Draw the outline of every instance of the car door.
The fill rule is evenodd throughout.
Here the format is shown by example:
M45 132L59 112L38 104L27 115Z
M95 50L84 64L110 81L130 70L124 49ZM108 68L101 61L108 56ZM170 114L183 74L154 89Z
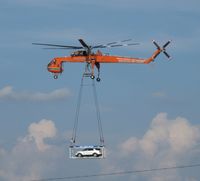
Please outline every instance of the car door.
M87 151L88 154L86 155L93 155L93 149L92 148L88 148L88 153Z

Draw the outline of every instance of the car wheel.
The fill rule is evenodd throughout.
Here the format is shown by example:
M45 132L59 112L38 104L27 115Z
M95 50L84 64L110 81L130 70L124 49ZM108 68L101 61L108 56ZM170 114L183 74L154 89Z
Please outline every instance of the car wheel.
M96 157L98 156L97 153L94 153L93 156Z
M79 153L78 152L77 157L82 157L82 155L83 154Z

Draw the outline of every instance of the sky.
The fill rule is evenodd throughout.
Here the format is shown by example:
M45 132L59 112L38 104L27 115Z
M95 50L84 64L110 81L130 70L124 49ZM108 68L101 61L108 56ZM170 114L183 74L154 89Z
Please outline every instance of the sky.
M199 111L200 103L200 63L199 59L200 25L200 2L196 0L187 1L175 0L139 0L104 0L100 1L88 0L0 0L0 7L0 112L0 181L24 181L92 174L96 174L165 167L179 165L200 164L200 115ZM156 47L151 43L154 38L161 46L170 39L171 43L167 48L167 52L173 57L170 61L161 53L152 64L147 65L125 64L101 64L101 82L96 84L105 141L106 153L106 159L91 159L77 160L69 159L68 149L75 118L75 112L81 78L85 65L66 63L62 74L57 80L53 80L53 75L48 72L46 66L54 57L67 56L72 52L65 50L45 50L41 47L32 45L33 42L64 44L79 46L78 38L83 38L88 44L93 45L132 38L141 45L101 50L107 54L143 58L151 56ZM197 181L200 177L199 168L190 168L165 171L94 178L98 181L104 180L119 181L124 180L149 181ZM90 88L86 87L84 93L76 141L80 144L98 144L97 121L95 117L94 104ZM84 178L83 180L91 180L91 178Z

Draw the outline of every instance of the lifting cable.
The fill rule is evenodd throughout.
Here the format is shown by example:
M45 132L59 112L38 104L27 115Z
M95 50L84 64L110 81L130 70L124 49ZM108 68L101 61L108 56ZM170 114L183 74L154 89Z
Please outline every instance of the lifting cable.
M92 82L93 81L92 83L94 98L96 110L98 124L98 128L100 137L100 142L101 146L104 146L104 139L102 126L100 112L98 101L96 89L95 82L93 78Z
M72 144L74 144L76 139L76 135L78 124L80 109L81 102L82 96L83 82L84 76L83 74L81 81L81 83L79 91L77 106L76 108L75 119L73 130L71 141Z
M90 78L88 73L86 72L84 72L82 78L81 77L81 82L79 92L77 104L75 116L75 120L73 130L71 141L71 144L75 144L77 135L77 130L78 126L79 118L81 103L83 88L85 86L84 83L84 78ZM101 146L104 146L104 139L102 126L100 112L98 101L96 88L95 86L95 82L93 78L92 81L92 86L94 99L96 111L97 120L98 124L98 129L100 138L100 142Z

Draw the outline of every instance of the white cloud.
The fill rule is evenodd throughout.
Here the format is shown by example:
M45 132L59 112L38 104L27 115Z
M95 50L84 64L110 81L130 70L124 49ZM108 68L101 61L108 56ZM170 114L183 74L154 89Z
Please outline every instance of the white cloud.
M174 119L169 119L166 113L159 113L152 121L150 127L144 134L141 138L138 138L133 136L121 143L117 149L110 150L110 154L108 160L102 166L104 171L107 171L103 168L112 168L113 172L123 169L124 171L129 170L135 170L157 168L165 167L169 167L177 165L181 165L190 164L190 161L196 158L200 152L199 144L200 140L200 125L193 125L186 119L182 117L178 117ZM156 181L161 180L166 181L189 180L189 178L195 179L196 178L190 175L186 176L183 176L183 172L179 172L178 170L171 170L170 173L166 172L157 172L149 173L146 175L133 175L136 180L147 180Z
M1 89L0 90L0 98L6 97L10 95L11 93L12 95L12 87L11 86L7 86Z
M67 143L66 137L69 137L69 129L63 137L63 133L57 133L57 129L53 121L51 120L42 119L42 120L33 123L28 126L27 133L24 137L18 138L16 143L10 148L3 148L0 144L0 181L24 181L39 180L43 178L52 178L66 176L74 176L78 174L91 173L93 169L99 168L95 166L97 166L99 161L93 159L94 162L90 164L87 164L88 163L87 159L83 160L76 161L67 159L68 158Z
M167 151L172 155L176 156L175 155L179 154L179 156L186 153L197 145L198 141L200 141L200 127L191 125L185 118L179 117L173 120L169 120L166 113L159 113L153 120L150 128L144 135L141 139L140 139L133 137L128 139L128 140L121 144L121 149L124 153L128 154L132 154L136 151L142 151L143 154L149 158L153 158L163 150Z
M32 123L29 127L28 129L29 133L26 139L33 140L34 140L39 151L44 151L49 148L49 145L45 144L45 139L48 138L52 138L56 136L56 128L54 123L50 120L43 119L38 123Z
M14 91L12 86L6 86L1 89L0 90L0 100L8 100L25 101L46 101L59 100L64 99L70 96L71 96L71 94L69 90L65 88L59 89L57 89L51 92L46 93L40 92L30 92L26 91L18 92Z
M54 145L48 144L45 141L46 138L51 139L55 139L56 135L56 128L54 122L50 120L43 119L41 121L33 123L29 126L27 135L22 138L18 139L15 145L10 151L0 148L0 181L13 181L11 180L19 181L26 181L30 180L39 179L44 175L49 175L57 169L61 163L61 161L65 156L64 150L60 147Z
M138 139L134 137L132 137L128 139L123 143L122 143L120 147L121 147L122 153L125 155L129 155L137 150L138 143Z
M178 153L184 153L196 146L196 145L200 139L200 128L190 125L190 123L185 119L180 117L179 116L171 126L170 124L169 135L169 143L173 152Z

